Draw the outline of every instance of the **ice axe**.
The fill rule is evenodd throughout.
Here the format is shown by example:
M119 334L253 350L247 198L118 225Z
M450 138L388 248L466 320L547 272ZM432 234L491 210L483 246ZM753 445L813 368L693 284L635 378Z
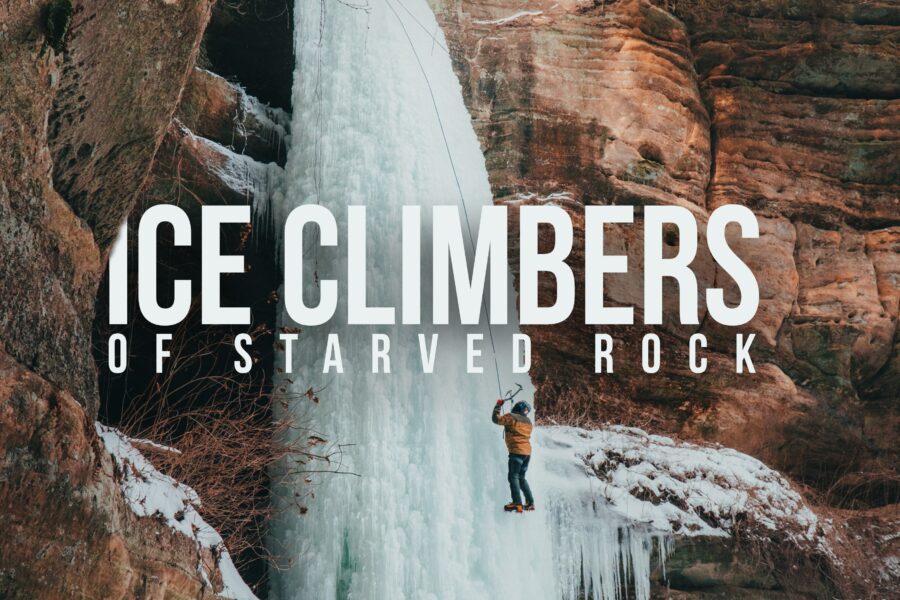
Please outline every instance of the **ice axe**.
M512 402L517 394L523 390L523 385L516 383L517 388L514 392L512 389L508 390L503 398L504 404L508 401Z
M523 390L523 385L516 383L517 388L514 392L512 389L508 390L502 399L504 406L507 401L513 402L516 395ZM505 438L505 431L500 434Z

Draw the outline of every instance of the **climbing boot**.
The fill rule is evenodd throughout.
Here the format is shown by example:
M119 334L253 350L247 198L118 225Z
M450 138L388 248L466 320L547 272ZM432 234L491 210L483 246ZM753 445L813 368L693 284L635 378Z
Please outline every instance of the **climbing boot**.
M525 510L522 504L512 503L504 505L504 510L508 512L516 512L521 513Z
M533 503L529 503L524 505L524 511L533 511L535 510L535 506Z

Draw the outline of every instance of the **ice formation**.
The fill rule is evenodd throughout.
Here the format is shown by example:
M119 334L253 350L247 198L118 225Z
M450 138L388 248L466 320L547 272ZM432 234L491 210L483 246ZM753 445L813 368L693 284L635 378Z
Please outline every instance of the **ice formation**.
M241 88L240 89L240 113L235 125L246 138L248 134L248 123L252 128L252 130L261 132L262 139L275 149L276 153L280 154L285 146L290 140L289 130L290 122L290 115L282 109L264 104Z
M649 566L655 538L645 527L629 529L623 520L598 518L591 507L557 501L542 482L540 464L532 466L540 511L524 515L504 514L500 508L508 499L505 450L500 431L488 418L499 392L487 326L349 327L342 323L347 308L339 304L335 319L320 328L304 328L294 353L294 370L282 383L300 397L311 387L320 399L319 403L298 402L290 415L335 445L322 451L330 461L309 465L310 470L335 470L344 474L300 475L295 489L285 491L285 498L312 493L303 515L287 512L275 528L273 544L288 550L296 567L275 574L274 598L383 599L576 598L582 571L593 584L593 598L616 598L633 573L639 581L637 598L649 595ZM425 0L380 0L366 4L304 0L297 2L292 138L286 171L286 200L271 204L273 220L280 224L298 203L318 203L332 211L343 233L348 205L367 205L368 305L400 305L400 213L402 205L422 205L423 241L431 237L431 205L463 203L476 236L480 207L493 203L486 168L440 29ZM318 279L344 279L347 267L346 244L317 248L305 266L319 277L307 277L306 302L315 305ZM511 374L511 336L517 325L494 328L502 391L520 382L528 398L534 393L527 376ZM392 374L371 374L371 333L390 334ZM466 375L465 334L484 333L483 376ZM322 375L327 334L340 333L345 373ZM434 374L421 373L417 333L440 335ZM422 243L422 262L430 264L429 243ZM515 315L515 293L509 293L510 315Z
M244 153L248 137L254 135L276 150L276 154L281 154L282 150L290 140L289 130L290 122L290 115L282 109L270 106L251 95L240 85L230 81L228 85L234 88L237 96L237 110L233 117L234 128L232 132L232 139L228 146L240 154ZM201 71L209 78L222 82L226 80L220 75L211 71L197 67L197 70ZM238 142L243 139L243 143Z
M651 531L682 536L730 536L741 522L745 527L745 535L763 536L775 531L800 546L811 548L824 544L817 517L785 478L756 459L733 449L679 442L635 428L612 426L596 430L557 426L537 428L535 438L544 458L545 472L542 480L554 490L567 498L589 498L620 519L635 524L645 524Z
M216 159L208 164L211 174L215 176L231 190L244 196L249 204L259 205L259 213L264 214L265 208L275 194L283 178L283 170L276 163L261 163L246 155L238 153L214 141L195 135L184 127L183 133L192 137L192 141L198 145L208 147Z
M285 171L275 162L262 163L244 154L239 153L214 141L194 134L186 128L182 127L182 133L190 137L193 143L200 147L205 147L212 158L206 165L210 174L216 177L228 189L244 197L253 208L253 231L262 233L253 237L255 243L270 239L274 236L272 216L269 210L271 206L279 201ZM276 111L277 109L255 105L260 110Z
M222 588L216 596L233 600L257 600L255 596L239 575L219 533L202 519L199 513L200 499L193 489L159 472L134 446L149 446L157 450L178 451L147 440L132 440L115 429L96 423L95 427L106 449L118 466L121 474L120 486L130 509L139 517L160 517L169 528L195 541L199 547L208 549L217 560L217 566L222 579ZM202 579L211 585L201 558L197 567Z

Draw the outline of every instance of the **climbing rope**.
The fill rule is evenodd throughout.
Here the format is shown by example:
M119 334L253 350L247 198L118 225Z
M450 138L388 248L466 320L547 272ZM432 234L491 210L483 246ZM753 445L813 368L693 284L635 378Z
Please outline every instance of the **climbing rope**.
M385 0L385 2L395 16L405 35L427 86L436 115L443 141L447 154L463 210L470 245L474 256L476 249L475 239L473 235L464 196L443 124L432 86L409 33L399 14L390 0ZM489 315L484 295L482 293L481 304L486 318L498 388L498 398L504 398L503 394L496 348Z

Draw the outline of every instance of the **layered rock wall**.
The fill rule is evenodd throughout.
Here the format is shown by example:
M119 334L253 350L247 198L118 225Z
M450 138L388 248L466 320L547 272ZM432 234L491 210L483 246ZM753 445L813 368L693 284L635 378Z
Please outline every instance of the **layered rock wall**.
M96 371L91 348L91 332L97 289L105 263L105 255L121 220L130 212L192 68L211 7L210 1L156 1L133 4L110 2L6 2L0 9L0 133L4 142L0 158L0 380L0 526L7 537L0 546L0 597L12 599L108 598L210 598L219 582L212 555L199 553L195 543L154 520L137 518L123 501L111 459L99 444L94 428L98 405ZM208 582L198 569L205 564L212 580Z
M898 501L896 439L898 240L900 233L900 197L897 72L900 67L898 8L891 3L795 3L778 1L739 3L566 0L530 3L526 10L514 1L434 0L484 150L496 199L512 207L511 231L517 231L516 205L551 202L568 210L576 226L572 260L578 293L574 315L560 326L526 327L535 344L533 376L544 420L567 423L628 422L686 437L719 441L755 455L829 494L832 502L881 504ZM699 284L700 326L677 323L677 287L668 281L664 288L665 323L660 327L615 327L605 330L615 337L614 374L593 373L593 334L602 330L584 326L583 205L636 204L635 225L606 227L606 254L628 254L630 274L606 276L605 303L635 307L635 323L643 321L643 205L678 205L690 209L698 219L701 246L692 265ZM740 240L735 230L728 237L760 282L761 302L755 318L742 329L724 328L705 316L703 290L714 285L724 287L728 302L738 300L735 283L709 258L702 230L710 212L727 202L748 206L760 219L760 240ZM640 339L649 330L663 338L663 367L655 376L640 370ZM698 377L688 369L686 339L697 331L709 338L708 372ZM757 334L752 352L756 375L734 373L735 331ZM664 231L665 253L673 256L680 244L676 231ZM541 278L541 294L550 301L556 283Z

